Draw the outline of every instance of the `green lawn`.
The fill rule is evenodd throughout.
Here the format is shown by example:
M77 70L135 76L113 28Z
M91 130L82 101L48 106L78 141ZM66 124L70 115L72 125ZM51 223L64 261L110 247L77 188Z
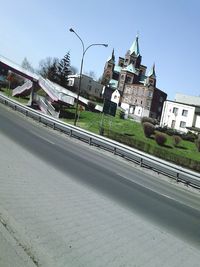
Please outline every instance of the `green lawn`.
M19 103L27 105L26 104L28 103L29 99L29 97L13 97L12 94L12 90L7 88L1 88L0 91L1 92L3 93L10 98L19 102Z
M112 138L137 148L142 148L140 149L151 154L155 154L163 158L167 157L168 160L173 160L174 157L185 158L193 160L200 162L200 154L197 149L194 143L187 141L182 140L180 144L175 148L173 144L173 140L171 136L167 136L167 141L165 146L159 146L153 138L149 138L145 137L141 123L139 123L129 119L128 120L120 119L118 111L116 117L103 116L104 135L108 137ZM98 134L102 119L102 115L100 113L96 113L87 111L80 112L79 120L77 124L79 127ZM62 120L68 123L73 124L74 121L73 114L71 119L64 119ZM72 114L74 113L74 109L67 109ZM119 135L116 137L113 135Z

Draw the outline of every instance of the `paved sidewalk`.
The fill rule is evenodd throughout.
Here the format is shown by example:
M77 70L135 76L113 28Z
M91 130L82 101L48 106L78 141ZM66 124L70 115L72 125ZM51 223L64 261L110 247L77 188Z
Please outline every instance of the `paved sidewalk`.
M27 255L22 247L17 243L15 239L13 239L9 232L8 232L4 226L0 223L0 267L36 267L31 258Z
M32 256L40 267L65 267L69 266L86 267L135 267L199 267L200 259L199 250L150 223L128 209L106 196L101 194L90 187L77 181L67 173L62 173L16 144L0 133L0 206L0 215L11 230L12 239L19 241L27 254ZM31 266L31 262L25 262L17 243L13 247L2 225L0 231L0 257L2 262L1 267L14 266Z

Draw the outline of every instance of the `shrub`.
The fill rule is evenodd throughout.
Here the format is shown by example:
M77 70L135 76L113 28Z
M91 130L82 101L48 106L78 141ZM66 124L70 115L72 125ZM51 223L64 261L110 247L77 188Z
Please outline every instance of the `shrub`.
M200 135L199 133L198 137L195 142L198 152L200 152Z
M146 122L143 123L143 128L145 136L149 138L153 133L154 135L155 127L152 123Z
M182 140L182 138L180 136L176 135L174 135L173 138L173 144L174 146L178 146Z
M120 112L120 115L119 115L121 119L124 119L125 117L125 113L122 109Z
M197 140L197 135L189 131L188 132L181 135L182 139L187 141L194 142L195 142L196 138Z
M142 117L141 122L142 124L146 122L150 123L154 125L158 124L157 123L157 120L149 117Z
M180 136L183 140L193 142L195 141L197 137L196 134L193 133L189 131L186 133L181 132L175 129L169 128L165 126L163 127L156 127L156 130L159 130L157 131L165 133L170 136L177 135L175 136Z
M155 136L155 140L157 144L162 146L166 143L167 139L167 135L165 133L157 132L156 132Z

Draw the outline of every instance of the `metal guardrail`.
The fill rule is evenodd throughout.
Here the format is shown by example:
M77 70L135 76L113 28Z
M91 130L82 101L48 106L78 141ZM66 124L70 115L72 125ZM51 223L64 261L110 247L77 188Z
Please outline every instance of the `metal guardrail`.
M124 158L128 160L136 163L143 167L149 168L159 173L161 173L174 179L178 182L182 182L193 187L200 188L200 174L198 173L165 161L137 150L129 147L120 143L98 135L92 133L74 126L64 123L59 120L47 115L41 113L23 105L14 100L10 99L4 95L0 94L0 103L2 103L9 106L15 110L19 111L27 116L32 118L53 128L61 131L72 137L79 139L91 145L97 146L101 148L111 152Z

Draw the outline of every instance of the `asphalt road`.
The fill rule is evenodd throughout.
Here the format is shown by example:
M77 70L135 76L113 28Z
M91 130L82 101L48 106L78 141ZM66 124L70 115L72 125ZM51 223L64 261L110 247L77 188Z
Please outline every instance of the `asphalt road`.
M146 221L158 226L164 231L189 244L195 248L200 248L200 194L196 192L178 185L150 171L141 169L115 156L103 151L88 146L47 128L26 118L22 115L8 109L0 105L0 134L4 135L24 149L30 152L42 161L54 168L72 177L80 184L86 185L94 191L110 199L131 212L131 213L136 214Z

